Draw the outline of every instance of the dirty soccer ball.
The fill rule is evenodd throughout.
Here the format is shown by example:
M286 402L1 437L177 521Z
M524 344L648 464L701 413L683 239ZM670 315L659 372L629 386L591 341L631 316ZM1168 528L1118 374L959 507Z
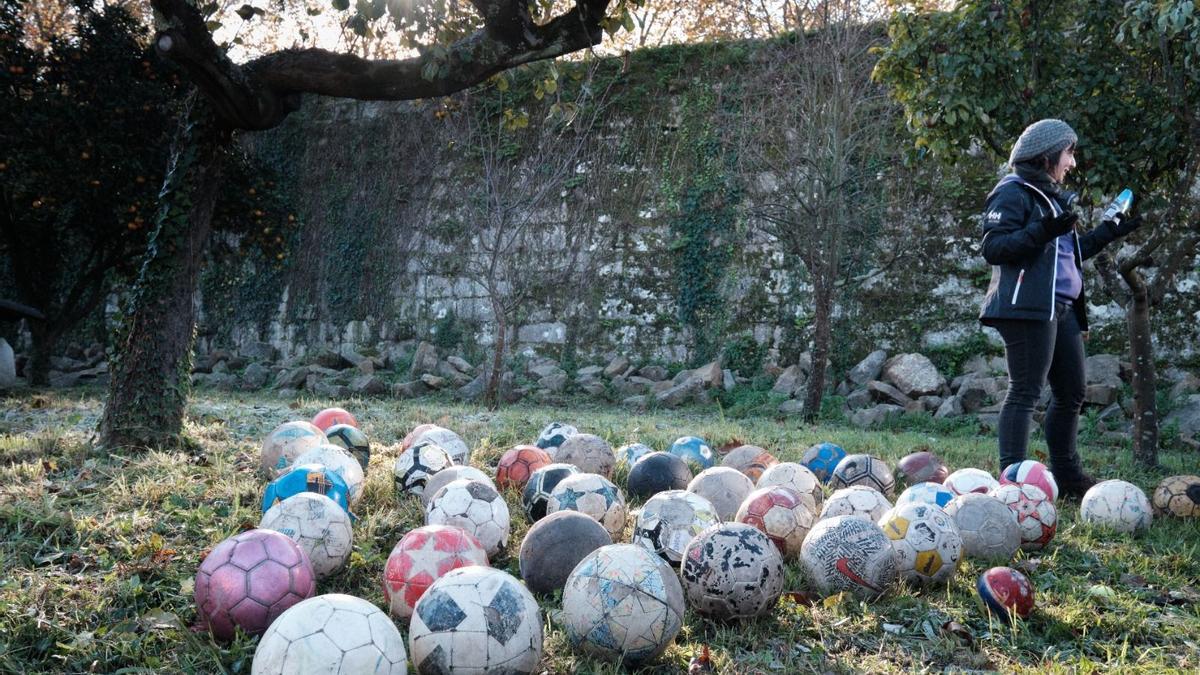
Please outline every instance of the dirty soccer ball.
M392 675L402 675L407 672L407 657L402 636L387 614L364 599L342 594L327 594L313 597L295 605L273 622L260 641L254 655L250 675L292 675L299 672L338 675L353 675L365 672Z
M292 421L278 425L264 440L260 460L263 471L270 477L274 478L286 472L294 463L295 458L310 449L315 448L326 442L325 434L316 426L306 421Z
M675 455L694 468L698 466L700 471L713 466L715 456L713 450L703 439L693 436L684 436L675 440L668 450L669 453Z
M878 491L887 497L891 497L894 492L895 481L892 473L885 462L877 458L863 454L852 454L842 459L834 469L829 482L834 489L838 489L858 485L869 487Z
M767 535L786 559L798 559L804 538L816 521L816 516L805 499L789 487L778 485L755 489L741 505L736 515L736 521L756 527Z
M808 575L822 595L826 596L845 591L864 599L875 598L883 594L897 576L895 556L891 542L880 527L867 519L850 516L837 516L817 522L806 538L801 550L801 560Z
M421 441L402 452L394 464L393 474L397 495L423 495L429 479L437 473L453 465L453 460L446 450L433 443Z
M364 473L368 471L370 452L369 442L365 434L355 427L347 424L336 424L325 431L328 442L344 449L352 455L359 463Z
M905 455L897 464L897 478L910 485L925 482L943 483L949 473L947 468L937 456L927 451L921 451Z
M312 492L329 497L349 514L353 521L353 516L350 512L349 489L343 477L328 467L320 464L303 464L293 466L288 472L269 483L264 493L262 508L264 513L274 505L293 495L305 492Z
M576 511L561 511L550 514L532 525L522 542L519 553L519 567L522 578L530 590L537 594L548 594L562 590L572 570L585 557L598 548L612 544L612 538L602 525L592 518Z
M439 490L426 509L426 525L445 525L459 527L479 540L489 557L494 556L507 545L511 525L509 510L503 498L490 484L462 479L452 482Z
M740 523L723 523L704 530L690 542L684 552L680 573L688 603L697 613L719 619L755 618L769 612L776 604L782 592L784 581L783 559L777 547L763 532L752 526Z
M767 469L758 480L756 487L761 488L778 485L791 488L801 495L811 495L814 510L820 509L824 501L824 493L821 481L806 465L790 462L781 462Z
M555 462L575 465L581 472L596 474L610 478L616 462L616 458L610 445L603 439L592 434L578 433L566 439L558 448L554 458Z
M912 485L903 492L896 501L896 505L911 503L921 503L932 504L944 509L956 495L940 483L930 482L924 482Z
M578 429L574 426L558 422L553 422L542 429L535 443L536 446L546 451L554 460L558 448L563 444L567 438L578 433Z
M590 473L579 473L566 476L554 488L546 506L547 515L566 510L577 511L594 519L601 524L614 540L619 540L624 532L627 516L627 508L623 494L613 483L603 476Z
M1200 476L1190 475L1169 476L1162 480L1156 488L1152 497L1154 510L1160 515L1166 515L1183 518L1200 517Z
M352 550L352 523L347 513L330 498L316 493L302 492L273 505L263 516L259 524L259 528L278 531L295 541L306 553L319 580L340 569L346 562Z
M1085 493L1080 506L1080 516L1083 520L1109 528L1118 532L1129 533L1148 528L1152 520L1152 513L1149 501L1141 489L1130 483L1118 480L1106 480L1095 485Z
M963 554L981 561L1006 562L1012 559L1022 542L1021 532L1011 510L995 496L970 493L955 498L945 508L946 513L953 518L963 541Z
M713 506L708 500L696 494L682 490L670 490L653 495L638 513L632 541L658 554L667 561L677 565L681 561L684 550L694 537L706 529L720 522Z
M985 571L978 579L976 589L985 610L999 618L1006 623L1011 623L1014 618L1027 618L1035 605L1033 586L1023 574L1009 567L994 567Z
M462 438L451 430L436 426L425 431L413 441L410 447L417 445L423 442L430 442L443 448L450 456L455 464L469 464L470 449Z
M898 573L903 580L924 585L932 585L944 583L951 579L957 571L962 555L962 540L952 518L936 505L921 503L898 504L879 522L887 537L891 539Z
M820 513L820 520L840 516L848 516L860 518L875 524L893 505L879 491L860 485L836 490L825 503Z
M392 550L385 565L383 580L383 592L392 615L404 619L411 617L415 605L432 583L454 569L473 565L487 566L489 561L482 545L475 537L458 527L435 525L427 525L411 530L402 537Z
M743 473L728 467L715 467L705 470L693 478L686 490L706 498L716 508L718 517L723 521L733 520L742 502L754 488L753 483Z
M502 490L510 488L522 489L534 471L552 463L550 456L543 450L535 446L525 445L518 445L505 452L500 459L497 466L496 483L497 487Z
M942 484L957 496L969 493L976 493L987 494L999 486L999 482L985 471L975 468L964 468L951 473Z
M722 461L722 466L730 467L739 471L745 475L753 482L757 482L765 471L779 463L778 459L763 448L752 445L742 445L730 451Z
M359 426L356 420L351 413L341 408L334 407L325 409L316 414L312 420L312 424L325 432L331 427L338 424L347 424L356 428Z
M848 455L846 451L838 445L828 442L822 442L809 447L802 456L800 462L811 470L816 477L823 482L828 483L837 464Z
M523 508L529 522L536 522L546 515L549 501L554 488L567 476L581 472L571 464L554 463L535 470L526 484L522 497Z
M326 466L335 474L339 475L344 479L347 486L350 504L354 505L362 497L362 490L365 484L365 478L361 466L347 451L336 445L326 443L309 450L297 457L295 461L295 465L308 465L317 464Z
M1037 486L1053 501L1057 500L1059 493L1059 489L1052 472L1043 463L1033 460L1025 460L1008 466L1001 472L999 480L1001 485L1010 484L1031 484Z
M425 508L440 489L454 480L465 479L483 482L495 488L492 478L481 470L475 467L467 465L452 465L433 474L427 479L420 498Z
M1057 512L1052 501L1041 489L1032 484L1009 484L997 487L991 494L1003 503L1012 511L1022 538L1022 549L1028 551L1039 550L1045 547L1055 535L1057 526Z

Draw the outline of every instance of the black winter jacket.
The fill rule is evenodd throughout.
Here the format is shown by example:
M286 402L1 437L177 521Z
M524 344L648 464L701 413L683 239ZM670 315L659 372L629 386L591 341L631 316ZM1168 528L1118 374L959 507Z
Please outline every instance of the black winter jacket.
M1057 275L1057 246L1054 237L1046 231L1045 221L1061 213L1065 207L1058 197L1049 195L1016 175L1010 175L1003 178L987 197L983 219L982 255L993 266L991 282L982 304L979 320L987 326L997 319L1023 319L1047 321L1055 319L1055 286ZM1082 262L1094 256L1118 236L1112 222L1106 222L1084 234L1074 233L1076 268L1082 271ZM1085 291L1081 290L1072 307L1082 331L1088 331Z

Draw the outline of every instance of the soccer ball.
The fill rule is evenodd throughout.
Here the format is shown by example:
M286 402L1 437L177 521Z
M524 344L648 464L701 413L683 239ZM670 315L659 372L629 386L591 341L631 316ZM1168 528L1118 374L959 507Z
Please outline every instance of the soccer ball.
M778 485L791 488L802 496L808 496L811 500L811 508L815 511L821 507L824 501L824 493L820 479L805 465L792 462L781 462L767 469L758 480L756 487L761 488Z
M618 462L623 462L628 466L632 466L643 457L653 453L653 449L646 445L641 443L634 443L621 446L615 452Z
M280 532L299 544L309 558L317 578L321 579L338 570L344 565L352 550L352 524L347 512L326 496L311 492L303 492L286 498L268 509L261 519L258 527Z
M733 520L741 503L754 488L753 483L743 473L728 467L715 467L704 470L693 478L686 490L706 498L715 507L718 517L723 521Z
M262 633L285 610L311 596L315 590L315 575L310 561L296 542L274 530L254 529L231 537L217 544L201 563L194 579L194 598L200 620L218 640L232 640L238 628L250 634Z
M508 508L502 496L489 484L477 481L461 479L452 482L440 489L426 508L426 525L446 525L460 527L480 541L489 557L494 556L506 546L510 531L510 516Z
M560 511L548 515L534 524L528 531L522 542L519 553L519 567L522 578L531 591L540 594L549 594L563 589L571 571L586 556L598 548L612 544L612 538L605 528L594 519L577 511Z
M891 539L898 575L906 581L929 585L945 583L956 573L962 554L962 540L952 518L937 506L925 503L907 503L898 505L882 518L880 524L886 536Z
M1119 532L1129 533L1148 528L1152 520L1151 506L1143 491L1133 484L1118 480L1106 480L1095 485L1085 493L1080 506L1080 515L1083 520L1110 528Z
M810 469L819 480L828 483L836 466L847 456L846 451L838 445L828 442L823 442L814 445L807 449L801 458L801 463Z
M413 441L410 446L419 444L425 440L443 448L450 456L456 464L468 464L470 451L467 445L460 436L451 430L440 427L435 427L425 431Z
M367 672L380 674L403 675L407 672L407 657L402 636L387 614L366 600L344 594L327 594L313 597L295 605L273 622L260 641L254 654L251 675L292 675L299 672L350 675Z
M592 434L578 433L566 439L558 448L554 458L555 462L574 465L582 472L587 473L598 474L607 478L611 477L616 460L610 445L603 439Z
M868 487L859 485L836 490L825 503L820 514L820 520L841 516L847 516L859 518L875 523L893 506L881 492Z
M801 561L809 577L822 595L826 596L845 591L862 598L874 598L882 595L897 576L895 556L891 542L879 526L865 518L849 516L837 516L819 521L808 534L801 549Z
M1200 517L1200 476L1190 475L1179 475L1168 477L1162 480L1156 488L1152 497L1154 510L1160 515L1167 515L1185 518L1190 517Z
M1014 617L1027 618L1034 606L1034 590L1032 585L1024 575L1010 567L993 567L984 572L977 581L976 588L981 601L988 612L997 616L1006 623L1011 623Z
M487 566L490 562L480 541L459 527L428 525L413 529L404 535L392 550L386 562L383 579L383 592L392 615L404 619L411 617L415 605L432 583L454 569L472 565Z
M656 494L664 491L685 489L693 476L691 471L685 462L677 456L666 452L655 452L647 455L636 462L630 469L627 482L630 493L642 499L647 499Z
M955 498L945 508L946 513L953 518L963 542L963 553L969 557L985 561L1009 561L1021 546L1022 540L1021 532L1011 510L995 496L969 493Z
M757 489L750 493L736 513L736 521L753 526L765 533L788 560L798 558L804 538L816 521L816 515L802 496L791 488L779 484Z
M401 443L401 451L407 450L413 444L425 433L432 430L442 428L437 425L427 423L423 423L413 428L404 438Z
M420 497L423 506L427 506L439 489L456 480L465 479L483 482L495 487L491 477L478 468L467 465L452 465L428 477Z
M370 454L370 447L369 442L365 434L355 427L348 424L336 424L325 431L328 443L341 447L358 461L364 473L368 470Z
M680 564L685 547L700 532L720 522L712 505L706 498L684 490L669 490L655 495L645 502L637 517L632 542L653 551L672 564Z
M911 485L924 482L943 483L948 474L948 470L942 461L932 453L925 450L905 455L897 464L897 477Z
M908 503L920 503L933 504L940 508L945 508L956 495L939 483L933 482L915 483L905 490L896 501L897 506Z
M687 600L697 613L719 619L751 618L763 615L774 607L782 592L784 581L783 559L778 549L762 531L744 523L723 523L704 530L690 542L684 552L680 573Z
M331 427L338 424L347 424L356 428L359 426L356 420L351 413L341 408L334 407L325 409L316 414L312 420L312 424L325 432Z
M518 445L507 451L501 456L497 467L496 484L498 488L502 489L514 488L521 489L535 470L552 463L550 456L543 450L535 446L525 445Z
M675 572L659 558L642 547L628 544L614 544L599 548L584 557L569 575L562 596L563 620L568 638L573 646L603 659L620 659L626 666L634 666L653 660L664 652L681 629L685 610L683 590Z
M1053 501L1057 500L1059 493L1059 489L1052 472L1043 463L1032 460L1025 460L1010 465L1004 469L1000 475L999 481L1000 485L1011 484L1031 484L1037 486Z
M536 522L546 515L549 501L553 490L561 480L570 475L581 473L576 467L570 464L554 463L535 470L525 486L522 497L523 508L530 523Z
M886 496L891 497L894 492L895 480L886 463L879 459L865 454L849 454L839 462L833 471L829 481L830 485L835 489L861 485L877 490Z
M669 453L675 455L690 465L697 466L702 470L712 467L714 463L714 454L711 448L704 440L694 436L684 436L675 440L668 450Z
M342 476L323 464L300 464L292 467L288 472L269 483L264 493L262 508L264 513L277 503L282 501L293 495L305 492L311 492L327 496L347 512L353 520L349 504L349 490Z
M1043 549L1055 535L1057 524L1057 513L1053 503L1041 489L1032 484L1010 484L997 487L991 494L1007 506L1014 514L1022 539L1022 549L1029 551Z
M543 647L543 629L540 610L532 594L516 579L506 572L488 567L471 566L453 570L434 582L416 604L410 626L409 642L412 659L418 673L529 673L534 671L541 659Z
M401 453L394 465L393 473L396 490L399 495L410 494L420 496L424 493L430 477L453 465L453 460L446 450L435 444L422 440Z
M542 429L535 443L536 446L547 451L547 452L554 460L558 448L571 436L579 433L576 427L566 424L558 422L553 422Z
M307 465L318 464L328 467L333 473L341 476L347 485L349 501L352 506L361 498L365 480L361 466L347 451L333 444L326 443L309 450L297 457L295 461L295 465Z
M563 478L552 490L546 509L547 515L566 510L577 511L591 517L601 524L614 540L619 540L625 528L627 515L627 509L624 497L619 488L602 475L588 473L577 473Z
M293 464L296 457L308 450L326 443L325 433L308 421L292 421L278 425L264 440L260 457L261 467L267 475L273 478L284 473Z
M757 482L765 471L779 463L778 459L763 448L751 445L742 445L730 451L722 461L722 465L739 471L748 477L753 482Z
M998 481L985 471L975 468L963 468L952 473L943 481L943 485L957 496L969 493L976 493L987 494L993 491L999 485Z

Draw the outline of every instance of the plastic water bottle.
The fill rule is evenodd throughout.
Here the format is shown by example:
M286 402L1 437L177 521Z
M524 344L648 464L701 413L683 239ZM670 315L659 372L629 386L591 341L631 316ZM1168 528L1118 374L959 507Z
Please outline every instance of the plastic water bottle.
M1110 205L1106 208L1101 219L1102 222L1109 221L1115 221L1120 217L1128 214L1133 201L1133 192L1128 188L1124 188Z

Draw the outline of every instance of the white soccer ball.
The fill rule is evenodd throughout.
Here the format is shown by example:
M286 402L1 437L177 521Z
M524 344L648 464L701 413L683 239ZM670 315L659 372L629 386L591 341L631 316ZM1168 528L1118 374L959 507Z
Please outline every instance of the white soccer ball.
M965 468L952 472L942 484L957 496L970 493L987 494L1000 485L998 481L985 471L975 468Z
M423 495L428 481L433 475L453 465L454 461L446 450L431 442L423 440L412 445L397 458L393 472L396 489L399 494Z
M481 481L496 488L494 481L490 476L478 468L467 465L453 465L431 475L427 479L420 496L423 506L427 506L437 492L443 487L456 480L463 479Z
M670 490L656 494L647 500L637 516L632 542L653 551L672 564L678 564L688 543L700 532L720 522L713 506L708 500L696 494L682 490Z
M774 607L782 592L785 572L782 555L766 534L753 526L741 523L723 523L704 530L690 542L684 552L680 570L683 588L690 607L699 614L719 619L751 618L764 615Z
M931 504L943 509L957 496L940 483L930 482L921 482L913 485L903 491L896 501L897 506L908 503L922 503Z
M982 561L1006 563L1012 559L1022 542L1021 533L1011 510L996 497L977 493L969 493L955 498L945 508L946 513L953 518L963 541L963 551L966 556Z
M1148 528L1152 521L1152 512L1150 503L1145 494L1141 489L1129 482L1117 480L1106 480L1095 485L1085 493L1080 506L1080 515L1083 520L1110 528L1119 532L1129 533Z
M624 532L628 512L624 497L620 489L603 476L591 473L576 473L563 478L554 488L547 503L547 515L560 511L567 510L577 511L591 517L602 525L614 541L619 541Z
M766 469L762 474L756 484L757 489L778 485L790 488L802 495L810 495L812 500L814 512L822 507L824 500L824 493L820 479L805 465L793 462L781 462Z
M886 536L891 539L898 574L906 581L929 585L944 583L953 577L957 570L962 556L962 540L952 518L936 505L914 502L897 505L882 518L880 524Z
M307 599L289 608L273 621L259 642L254 654L251 675L293 675L297 673L343 675L366 673L404 675L407 671L407 657L401 633L385 613L366 600L343 594L326 594Z
M511 523L509 510L502 496L491 485L478 481L460 479L450 483L439 490L426 508L426 525L444 525L460 527L478 539L490 558L506 546L510 532Z
M409 644L413 662L418 673L533 673L541 658L543 647L543 628L538 603L521 582L506 572L488 567L470 566L452 570L434 582L415 605L410 625Z
M455 464L467 464L469 460L470 450L464 440L457 433L442 427L435 427L426 431L413 440L412 445L416 445L425 440L443 448L451 457Z
M353 506L362 496L365 483L365 476L360 463L345 449L329 443L325 443L315 448L308 450L297 457L293 465L298 466L308 464L321 464L342 477L347 484L349 500Z
M782 485L774 485L757 489L749 494L736 512L736 521L754 526L764 532L776 546L786 559L793 559L798 557L805 537L816 521L816 517L810 505L810 498Z
M260 459L262 470L272 479L286 472L295 462L295 458L305 452L328 442L324 432L309 421L290 421L279 425L264 439Z
M836 490L825 503L820 515L821 520L834 517L843 516L857 517L875 523L893 506L880 491L864 486L858 485Z
M863 598L874 598L883 594L897 576L895 556L891 542L879 526L865 518L852 516L836 516L819 521L808 534L801 549L801 559L808 576L821 594L826 596L846 591Z
M687 487L687 491L697 494L707 499L716 509L718 517L723 521L733 521L742 502L755 487L750 479L739 471L730 467L718 466L703 470L691 480Z
M340 569L346 562L352 550L352 523L346 511L329 497L313 492L302 492L291 496L271 506L262 517L258 527L278 531L288 536L300 546L308 555L317 578L323 578Z
M575 434L579 433L577 428L568 424L557 422L552 422L542 429L535 443L536 446L546 451L551 457L555 461L557 451L566 439Z

